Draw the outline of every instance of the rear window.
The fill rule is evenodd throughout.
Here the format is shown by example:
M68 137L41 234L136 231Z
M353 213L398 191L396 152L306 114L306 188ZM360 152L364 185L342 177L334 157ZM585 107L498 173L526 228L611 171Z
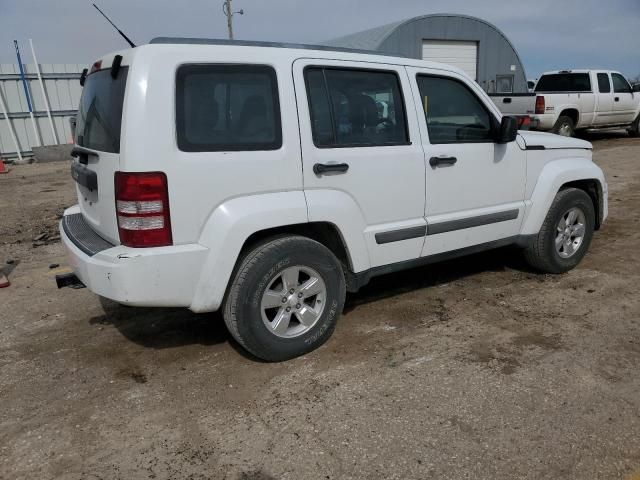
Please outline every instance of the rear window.
M398 76L395 72L328 67L307 67L305 73L310 108L313 139L317 147L355 147L397 145L405 145L409 143L403 100Z
M598 73L597 76L599 91L601 93L607 93L611 92L611 87L608 75L607 73Z
M186 65L178 69L176 105L177 139L179 149L186 152L273 150L281 148L282 143L281 122L276 74L272 67L258 65Z
M535 89L536 92L587 92L591 91L591 85L590 78L588 73L559 73L557 74L553 74L543 75L539 80Z
M111 77L111 69L100 70L89 75L86 80L81 97L76 123L76 143L81 146L99 151L114 153L119 153L121 132L122 115L128 67L121 67L115 79Z

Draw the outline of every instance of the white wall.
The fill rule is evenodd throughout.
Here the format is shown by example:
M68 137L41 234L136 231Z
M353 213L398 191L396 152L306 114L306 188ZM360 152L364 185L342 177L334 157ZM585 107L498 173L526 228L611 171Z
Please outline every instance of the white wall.
M40 67L59 143L72 143L72 138L69 119L78 106L82 88L79 83L80 74L85 65L75 64L41 64ZM17 137L21 152L30 156L32 147L39 145L28 112L28 106L17 64L0 64L0 93L5 101L11 122ZM39 139L43 145L51 145L56 143L46 114L46 107L34 65L24 65L27 82L30 92ZM0 108L0 158L16 158L16 149L12 139L7 121Z

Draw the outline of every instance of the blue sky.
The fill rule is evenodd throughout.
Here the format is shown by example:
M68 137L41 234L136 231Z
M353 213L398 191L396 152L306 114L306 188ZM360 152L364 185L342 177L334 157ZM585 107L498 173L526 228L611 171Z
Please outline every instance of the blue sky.
M491 22L503 31L516 47L524 64L529 78L536 78L542 71L565 68L609 68L619 70L629 77L640 76L640 0L320 0L306 1L284 0L233 0L234 10L242 8L247 14L235 17L235 32L238 39L283 41L313 43L399 20L429 13L458 13L480 17ZM90 63L104 53L126 47L123 41L97 13L89 0L0 0L0 63L14 63L13 39L20 40L26 64L30 62L27 39L33 38L40 63ZM221 10L222 0L95 0L136 43L144 43L156 36L226 37L226 22Z

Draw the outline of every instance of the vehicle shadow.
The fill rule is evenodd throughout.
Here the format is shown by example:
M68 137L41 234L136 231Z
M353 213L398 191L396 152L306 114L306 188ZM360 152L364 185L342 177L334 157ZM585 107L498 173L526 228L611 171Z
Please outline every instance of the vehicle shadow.
M520 250L515 247L505 247L411 269L373 278L370 282L357 293L348 295L345 304L344 313L347 313L360 305L380 300L416 290L447 284L481 272L490 271L499 272L508 269L514 269L522 272L533 273L532 269L524 262Z
M592 142L596 141L616 139L633 139L635 138L630 136L626 129L617 129L613 130L606 130L598 131L600 130L588 131L579 131L576 133L576 137L584 140Z
M89 323L93 325L112 325L126 338L142 346L157 349L163 349L195 344L206 345L213 345L227 342L230 337L220 313L196 314L184 308L156 308L128 307L101 297L100 302L105 314L90 318Z
M123 306L107 299L100 298L104 314L90 318L89 323L93 325L112 325L127 339L146 348L164 349L197 344L207 346L220 344L228 342L230 346L243 356L257 362L262 361L244 350L229 334L220 312L201 314L197 314L181 308L143 308ZM486 271L503 271L508 268L527 272L531 271L522 260L516 248L505 247L435 264L373 278L369 284L364 287L357 293L347 295L344 312L348 313L359 305L381 300L412 291L449 283Z

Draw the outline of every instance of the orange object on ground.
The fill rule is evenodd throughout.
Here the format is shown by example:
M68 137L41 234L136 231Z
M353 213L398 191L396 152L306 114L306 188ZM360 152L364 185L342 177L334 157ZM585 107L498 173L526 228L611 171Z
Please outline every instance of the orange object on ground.
M6 276L2 273L0 273L0 288L4 288L10 286L10 283Z
M9 173L9 170L6 168L4 163L2 159L0 157L0 174L4 174Z

